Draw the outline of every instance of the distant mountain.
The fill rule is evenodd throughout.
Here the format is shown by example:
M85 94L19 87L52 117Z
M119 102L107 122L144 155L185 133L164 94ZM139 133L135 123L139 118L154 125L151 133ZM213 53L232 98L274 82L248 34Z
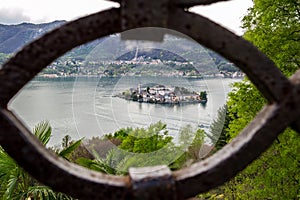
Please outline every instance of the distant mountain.
M4 25L0 24L0 53L5 53L7 54L15 52L28 43L33 40L45 33L61 25L67 21L53 21L55 22L39 24L25 23L20 24L16 25Z
M93 61L104 61L141 59L145 60L158 59L162 61L192 62L199 72L210 70L217 67L219 70L232 71L236 71L232 64L227 61L216 53L183 36L184 37L179 37L180 34L172 34L171 32L165 35L163 43L127 41L121 40L120 34L116 34L105 37L80 46L70 51L61 58L63 60L78 60L82 61L86 60ZM47 32L67 22L65 21L55 21L53 22L40 24L24 23L16 25L0 25L0 64L8 57L4 55L14 53L30 42Z

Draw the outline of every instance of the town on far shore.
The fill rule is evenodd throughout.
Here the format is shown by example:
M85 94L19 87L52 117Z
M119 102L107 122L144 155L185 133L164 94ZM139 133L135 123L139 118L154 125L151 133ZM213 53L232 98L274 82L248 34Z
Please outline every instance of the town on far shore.
M137 88L131 88L117 95L119 97L128 100L130 100L142 103L142 102L146 103L167 104L178 104L193 103L197 103L206 104L208 99L207 98L207 93L206 91L196 92L192 91L192 92L187 89L183 87L170 87L163 85L156 85L152 87L146 86L148 87L142 87L142 85L138 84Z

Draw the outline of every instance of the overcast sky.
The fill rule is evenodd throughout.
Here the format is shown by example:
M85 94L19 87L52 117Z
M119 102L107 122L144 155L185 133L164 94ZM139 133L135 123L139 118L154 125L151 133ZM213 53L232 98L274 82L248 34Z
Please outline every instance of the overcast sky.
M40 23L45 22L50 22L56 20L70 20L111 7L116 6L116 4L101 0L31 0L0 0L0 24L18 24L24 22ZM197 7L191 9L191 11L202 14L215 21L220 23L234 32L238 34L242 34L242 30L240 27L242 17L246 14L247 10L252 4L252 0L233 0L228 2L220 3L209 6Z

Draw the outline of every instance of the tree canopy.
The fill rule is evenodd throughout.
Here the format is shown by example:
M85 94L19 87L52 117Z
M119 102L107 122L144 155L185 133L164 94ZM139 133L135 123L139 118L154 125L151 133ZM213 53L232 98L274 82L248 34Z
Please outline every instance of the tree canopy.
M227 199L298 199L300 192L300 159L299 155L300 149L300 135L291 129L287 129L284 133L279 136L272 146L242 172L221 188L222 194ZM271 59L275 62L275 63L286 76L292 75L300 66L300 4L299 0L254 0L254 5L243 19L243 26L246 31L244 37L255 45ZM229 120L227 131L230 136L228 142L233 138L251 121L266 102L255 86L246 78L244 81L234 84L233 91L229 94L228 109Z
M202 159L199 155L199 151L204 144L204 131L199 129L195 130L189 124L181 128L179 132L178 144L173 143L173 137L169 135L166 124L159 121L146 128L134 128L130 127L121 129L112 134L105 135L104 138L93 138L93 145L88 146L89 150L93 152L94 158L79 158L74 162L88 168L108 174L127 175L129 167L142 167L160 165L168 165L172 170L177 169ZM98 146L105 147L102 145L109 141L115 145L103 156L96 150Z
M246 31L244 37L250 41L274 61L279 68L287 75L290 76L294 71L300 67L300 17L300 4L299 0L254 0L254 6L250 8L248 13L243 20L243 27Z

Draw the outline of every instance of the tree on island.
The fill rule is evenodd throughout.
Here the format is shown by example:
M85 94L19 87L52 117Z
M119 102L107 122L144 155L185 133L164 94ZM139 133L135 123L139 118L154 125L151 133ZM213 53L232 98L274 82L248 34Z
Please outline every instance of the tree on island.
M207 100L207 92L205 91L201 91L200 94L200 99L203 100Z

